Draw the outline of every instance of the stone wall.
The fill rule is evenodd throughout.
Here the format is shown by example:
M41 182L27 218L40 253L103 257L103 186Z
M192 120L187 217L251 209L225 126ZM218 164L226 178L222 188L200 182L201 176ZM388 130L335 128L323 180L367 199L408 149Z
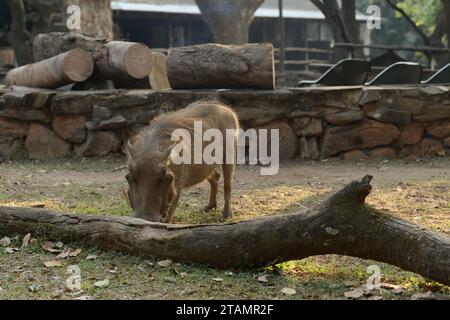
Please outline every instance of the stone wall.
M218 99L233 107L238 112L243 128L280 128L282 158L316 159L334 157L356 160L373 158L426 157L450 155L450 87L363 87L291 89L271 91L227 90L153 92L149 90L118 90L69 92L40 90L14 87L10 89L0 89L0 157L54 158L72 155L83 157L101 156L120 151L124 141L143 127L157 114L178 109L200 99Z

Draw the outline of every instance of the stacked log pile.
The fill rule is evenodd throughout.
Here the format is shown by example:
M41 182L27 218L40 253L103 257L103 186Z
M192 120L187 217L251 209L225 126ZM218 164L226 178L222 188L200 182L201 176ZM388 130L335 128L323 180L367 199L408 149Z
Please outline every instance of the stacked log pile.
M50 33L37 35L33 42L33 56L35 63L12 70L7 76L5 85L16 85L40 88L55 88L72 83L82 82L89 79L94 85L99 82L110 80L115 84L132 83L142 79L147 82L152 69L153 59L150 49L144 44L120 41L109 41L105 39L92 38L80 34L70 33Z
M6 85L16 85L40 88L56 88L67 84L84 82L74 88L80 90L106 88L105 81L112 81L116 88L151 88L156 91L176 89L275 89L274 50L272 44L248 44L239 46L211 44L206 44L187 47L170 48L167 58L162 52L152 52L145 44L120 41L109 41L103 38L94 38L74 33L55 33L38 34L33 41L33 56L35 63L11 71L6 80Z

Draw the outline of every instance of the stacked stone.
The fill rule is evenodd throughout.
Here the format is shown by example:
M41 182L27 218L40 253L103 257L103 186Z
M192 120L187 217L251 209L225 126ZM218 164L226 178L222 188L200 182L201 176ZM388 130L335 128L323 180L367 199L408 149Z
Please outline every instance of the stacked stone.
M200 99L217 99L233 107L237 112L244 128L255 128L280 129L280 159L321 159L334 157L352 160L427 157L450 155L450 87L320 88L275 90L271 91L234 90L172 91L156 92L149 90L114 90L67 92L24 88L0 89L0 156L27 156L31 158L53 158L73 155L81 157L106 155L110 153L120 152L122 144L144 126L159 113L176 110Z

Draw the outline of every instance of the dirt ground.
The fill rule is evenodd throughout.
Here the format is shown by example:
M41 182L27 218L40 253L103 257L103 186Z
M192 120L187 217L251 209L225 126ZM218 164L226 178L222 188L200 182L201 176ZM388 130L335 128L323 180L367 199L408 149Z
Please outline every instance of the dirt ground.
M178 264L162 267L156 261L88 248L82 244L61 244L60 250L69 247L82 249L81 253L53 267L45 267L44 263L55 259L55 255L41 248L45 240L57 240L37 237L27 248L9 254L5 248L0 247L0 299L24 298L29 299L206 299L214 298L237 299L345 299L345 293L364 285L369 276L365 269L370 265L378 265L382 273L382 289L362 295L360 299L405 299L422 297L441 298L449 297L450 288L425 280L419 276L382 263L335 255L321 256L281 264L276 268L266 268L250 271L235 270L223 271L196 265ZM450 235L450 158L421 161L396 161L344 162L339 161L285 162L276 176L259 176L259 167L239 166L235 175L233 193L233 222L270 214L282 214L314 206L326 194L340 188L349 182L369 174L374 176L372 193L366 201L373 206L428 228ZM124 158L109 158L100 160L18 161L3 160L0 164L0 205L45 207L54 210L83 214L96 214L129 215L130 211L122 195L122 190L126 188ZM222 222L220 210L210 213L200 212L209 197L206 183L186 191L182 197L176 215L176 223L201 223ZM82 273L82 291L73 292L66 290L67 268L70 264L78 266ZM7 237L13 241L8 247L20 247L23 235L6 235L0 234L0 238ZM109 279L109 286L99 288L93 284L104 279ZM219 210L224 201L219 197Z

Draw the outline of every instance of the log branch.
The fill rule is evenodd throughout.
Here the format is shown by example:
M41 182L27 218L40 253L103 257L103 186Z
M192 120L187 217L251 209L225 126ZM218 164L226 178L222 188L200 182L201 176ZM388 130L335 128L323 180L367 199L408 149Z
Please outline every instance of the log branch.
M105 249L146 256L172 259L176 261L201 263L220 268L264 266L285 261L302 259L313 255L338 254L385 262L416 273L446 285L450 285L450 239L444 235L429 230L379 211L365 204L365 199L371 191L371 176L366 176L362 180L352 182L314 208L303 212L274 216L234 223L211 225L172 225L147 222L143 220L123 217L99 217L80 215L62 214L40 209L0 207L0 233L44 233L47 237L69 241L78 241Z

